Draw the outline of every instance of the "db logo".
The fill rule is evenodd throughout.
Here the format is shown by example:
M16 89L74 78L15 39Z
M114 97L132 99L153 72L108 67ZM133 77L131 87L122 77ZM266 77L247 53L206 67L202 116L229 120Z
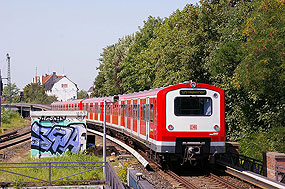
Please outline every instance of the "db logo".
M197 130L197 125L195 124L191 124L190 126L190 130Z

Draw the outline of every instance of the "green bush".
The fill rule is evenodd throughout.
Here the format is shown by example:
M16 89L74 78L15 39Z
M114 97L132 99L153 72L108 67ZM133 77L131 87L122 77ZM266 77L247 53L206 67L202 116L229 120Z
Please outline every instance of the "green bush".
M257 159L262 160L262 152L268 152L270 151L275 152L273 151L281 152L285 153L285 128L283 127L277 127L269 130L268 132L264 131L257 131L247 134L249 136L242 139L240 141L240 154L241 154Z
M2 108L1 113L1 122L6 124L10 124L12 119L21 119L21 118L20 114L16 111L11 110Z

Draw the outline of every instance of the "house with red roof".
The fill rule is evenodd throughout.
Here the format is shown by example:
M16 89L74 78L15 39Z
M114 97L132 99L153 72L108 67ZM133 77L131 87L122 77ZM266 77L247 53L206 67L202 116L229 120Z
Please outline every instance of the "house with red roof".
M32 82L34 83L38 83L42 84L45 88L46 94L50 96L56 96L59 102L60 101L66 101L74 99L77 99L77 93L79 89L75 83L65 76L60 76L56 75L56 72L54 72L50 75L36 76L34 77Z

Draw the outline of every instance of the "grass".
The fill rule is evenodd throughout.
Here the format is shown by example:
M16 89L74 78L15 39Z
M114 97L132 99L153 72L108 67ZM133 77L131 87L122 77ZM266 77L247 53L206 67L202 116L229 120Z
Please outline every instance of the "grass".
M1 113L1 123L0 134L2 134L7 131L9 131L26 126L28 123L28 121L21 118L20 114L16 111L11 110L2 108Z
M72 153L68 153L63 156L54 157L50 158L33 159L29 159L22 163L34 162L41 163L36 166L47 166L48 164L40 162L102 162L102 158L97 156L90 155L86 155L82 153L70 154ZM95 164L82 164L77 163L73 164L68 164L73 166L78 165L82 165L79 167L51 167L51 176L52 174L51 180L54 180L70 175L90 169L94 168L103 164L99 163ZM33 177L45 180L48 180L49 173L49 169L46 167L39 167L35 168L26 168L12 169L4 168L4 170L14 171L19 174L24 174ZM60 183L62 184L68 184L68 181L73 180L104 180L103 172L102 171L102 167L98 169L94 170L84 173L63 179L62 181L66 181L66 183ZM13 182L15 186L23 186L23 183L29 181L37 181L33 179L8 173L1 172L0 176L0 180L3 180L7 182ZM57 166L68 165L66 164L51 164ZM94 165L91 167L83 167L83 165ZM26 164L23 166L35 166L31 165ZM5 165L6 167L11 165ZM17 166L16 164L12 166ZM79 184L81 183L76 183Z
M127 175L128 169L132 164L136 164L137 162L138 161L134 158L132 158L127 161L116 161L111 163L111 164L115 169L117 173L118 176L123 183L127 183Z

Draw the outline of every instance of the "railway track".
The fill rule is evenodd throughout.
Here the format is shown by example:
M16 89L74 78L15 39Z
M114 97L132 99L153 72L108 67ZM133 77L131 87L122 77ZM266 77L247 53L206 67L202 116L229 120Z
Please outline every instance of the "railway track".
M243 185L238 182L242 183L242 181L237 182L235 181L228 181L228 178L225 179L212 173L206 173L202 176L180 176L174 172L170 170L163 170L162 166L154 161L154 160L148 158L147 154L144 152L139 150L139 154L148 162L148 166L147 167L155 172L155 173L160 175L160 177L165 178L175 187L173 188L190 188L194 189L203 188L227 188L231 189L236 188L250 188L250 186L248 187L240 187ZM97 135L100 132L96 132ZM89 128L89 132L91 131ZM108 137L107 135L107 139L109 139Z
M212 173L208 173L208 175L202 176L180 176L172 171L170 170L165 170L162 172L168 175L179 183L180 183L180 186L187 188L195 189L202 188L226 188L231 189L242 188L240 184L234 184L221 177L216 175ZM150 159L149 160L147 156L144 152L140 152L141 155L149 161L149 164L152 169L156 171L160 174L162 174L157 171L162 169L161 165ZM163 174L161 175L164 176ZM249 188L251 187L246 187Z
M1 151L6 149L13 146L20 144L27 141L31 139L31 134L30 127L29 129L25 129L20 131L16 131L10 132L6 134L2 135L0 135L0 149ZM4 156L6 156L2 154L2 158ZM1 155L1 152L0 153Z
M153 160L148 158L148 155L143 151L136 151L128 146L132 151L127 150L136 157L144 166L146 168L153 170L151 174L155 173L160 178L164 178L164 180L171 183L172 188L216 188L214 189L221 188L226 188L230 189L235 188L243 188L241 189L250 188L252 189L257 188L280 188L280 187L271 183L267 185L268 180L264 179L260 185L255 182L249 182L249 179L245 179L243 173L239 173L239 175L231 173L231 174L226 171L222 168L223 169L213 169L206 171L200 170L200 174L194 173L195 171L188 167L181 168L187 170L183 172L176 171L174 172L170 170L164 170L161 165L157 163ZM102 136L102 133L88 129L88 131L94 133L98 134ZM123 142L116 139L114 139L125 145L127 145ZM140 158L138 158L133 154L139 154ZM111 137L107 135L107 139L110 140ZM111 139L111 141L118 144L117 142ZM149 176L150 180L152 180L152 176ZM142 171L148 174L147 171ZM183 174L185 176L179 176ZM145 165L142 163L147 163Z

